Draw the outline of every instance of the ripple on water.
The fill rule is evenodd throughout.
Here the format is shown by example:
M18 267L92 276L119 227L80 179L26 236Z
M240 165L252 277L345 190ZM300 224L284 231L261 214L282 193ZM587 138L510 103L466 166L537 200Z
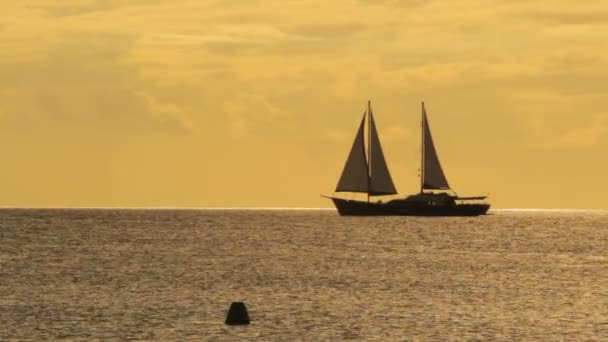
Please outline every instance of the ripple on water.
M608 212L540 212L502 211L480 218L339 218L333 211L237 210L25 210L4 209L0 211L0 323L0 340L115 339L171 340L202 339L219 341L244 339L271 340L467 340L600 340L608 338L608 232L605 228ZM246 301L253 322L249 327L229 327L222 324L229 305L233 301Z

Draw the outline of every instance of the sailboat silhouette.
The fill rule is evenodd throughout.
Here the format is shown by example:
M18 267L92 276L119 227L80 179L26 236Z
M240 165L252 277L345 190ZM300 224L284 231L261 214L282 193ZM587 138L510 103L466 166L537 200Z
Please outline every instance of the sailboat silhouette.
M351 200L333 196L323 196L332 199L340 215L380 216L397 215L442 216L475 216L485 214L491 206L485 202L486 196L462 197L458 196L450 187L440 162L432 137L424 102L422 103L421 138L421 176L420 193L384 202L371 200L372 196L394 195L398 193L395 187L383 153L370 102L369 102L358 129L350 152L337 186L334 192L350 192L367 194L367 201ZM367 122L368 145L366 150L365 141L365 128Z

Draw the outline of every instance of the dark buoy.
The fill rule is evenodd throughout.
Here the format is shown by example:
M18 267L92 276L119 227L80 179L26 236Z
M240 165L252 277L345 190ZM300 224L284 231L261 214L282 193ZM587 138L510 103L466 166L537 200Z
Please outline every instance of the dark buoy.
M243 302L233 302L230 307L226 319L225 324L230 325L246 325L250 323L250 321L246 307Z

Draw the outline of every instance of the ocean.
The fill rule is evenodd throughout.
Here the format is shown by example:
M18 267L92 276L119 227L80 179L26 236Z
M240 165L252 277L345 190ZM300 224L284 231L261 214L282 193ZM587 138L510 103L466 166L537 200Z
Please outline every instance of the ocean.
M0 209L0 340L64 340L331 341L345 340L386 341L485 340L608 340L608 211L494 211L489 215L475 218L339 217L334 210L220 210ZM253 322L247 326L227 326L223 323L231 301L244 301Z

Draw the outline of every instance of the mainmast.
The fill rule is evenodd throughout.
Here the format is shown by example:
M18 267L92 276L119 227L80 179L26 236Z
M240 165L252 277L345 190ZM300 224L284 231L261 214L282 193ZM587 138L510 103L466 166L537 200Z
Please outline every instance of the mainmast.
M368 163L368 184L367 200L368 204L370 201L370 197L371 173L371 121L371 102L372 101L368 100L367 117L368 121L367 125L368 131L368 159L367 157Z
M420 175L420 192L422 195L424 188L424 137L425 113L425 109L424 102L422 102L421 124L421 154Z
M421 194L426 190L450 190L449 184L441 166L432 137L429 123L424 102L422 102L422 132L421 155Z

